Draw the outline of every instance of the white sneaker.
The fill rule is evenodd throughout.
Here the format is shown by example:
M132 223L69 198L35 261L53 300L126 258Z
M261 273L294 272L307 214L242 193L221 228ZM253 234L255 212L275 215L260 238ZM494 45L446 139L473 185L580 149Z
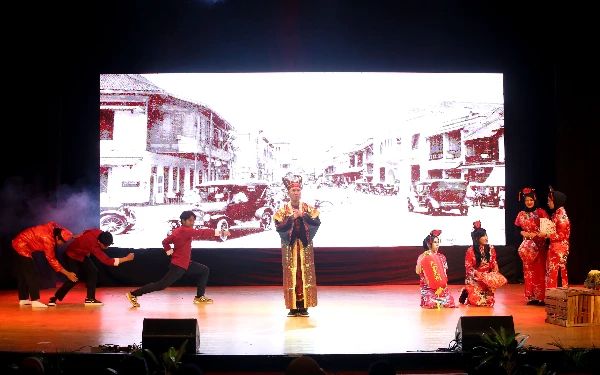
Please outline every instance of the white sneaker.
M30 305L33 303L29 300L20 300L19 303L19 305L23 306L24 305Z
M33 308L46 308L49 306L39 301L32 301L31 304Z

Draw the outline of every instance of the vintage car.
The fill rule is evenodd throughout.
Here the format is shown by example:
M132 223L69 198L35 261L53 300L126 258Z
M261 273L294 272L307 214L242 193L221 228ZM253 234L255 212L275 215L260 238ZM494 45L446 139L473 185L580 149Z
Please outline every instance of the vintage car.
M191 210L197 214L196 227L218 229L224 231L230 230L231 227L257 227L264 230L269 230L273 228L273 222L272 218L275 210L273 193L268 182L257 180L223 180L202 183L196 187L199 195L198 201ZM170 228L169 233L181 225L179 218L169 220ZM222 236L221 240L226 241L226 237Z
M438 215L445 211L458 210L460 214L464 216L468 214L469 205L466 196L468 182L461 180L437 179L433 179L415 183L411 188L411 192L407 198L408 211L413 212L423 208L428 215Z
M99 228L104 231L108 231L114 235L124 234L131 230L131 228L136 224L136 214L129 206L121 205L117 207L112 208L108 207L100 207L100 224Z

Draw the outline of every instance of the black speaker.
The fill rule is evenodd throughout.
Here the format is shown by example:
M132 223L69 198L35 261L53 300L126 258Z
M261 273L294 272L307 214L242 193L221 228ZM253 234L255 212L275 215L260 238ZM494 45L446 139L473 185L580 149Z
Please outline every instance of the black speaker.
M463 316L459 318L456 329L455 337L462 351L471 351L476 346L483 344L481 336L483 333L490 334L492 333L492 327L496 332L500 332L500 327L504 327L507 334L515 334L513 318L512 316Z
M186 354L195 354L199 351L200 342L199 327L196 319L159 319L145 318L143 321L142 344L142 349L148 349L158 357L173 346L177 351L184 341L188 340L185 351Z

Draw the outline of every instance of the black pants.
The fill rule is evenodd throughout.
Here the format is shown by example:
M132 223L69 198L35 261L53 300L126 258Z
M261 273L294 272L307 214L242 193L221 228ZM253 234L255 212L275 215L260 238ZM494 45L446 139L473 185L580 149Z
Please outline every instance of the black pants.
M16 271L18 286L18 290L19 300L24 300L31 299L32 301L40 299L40 291L41 285L39 273L35 264L33 258L23 256L17 253L16 254Z
M179 266L172 264L169 265L169 269L167 273L160 281L143 286L131 292L132 295L137 296L165 289L177 281L186 273L198 275L197 284L197 292L196 297L200 297L204 295L209 273L209 268L205 265L193 262L191 261L187 270Z
M95 299L98 271L95 265L89 257L85 256L83 262L80 262L66 255L66 269L71 272L73 272L79 277L79 267L82 266L87 273L87 282L86 280L87 296L88 299ZM61 302L66 295L77 283L67 279L54 295Z

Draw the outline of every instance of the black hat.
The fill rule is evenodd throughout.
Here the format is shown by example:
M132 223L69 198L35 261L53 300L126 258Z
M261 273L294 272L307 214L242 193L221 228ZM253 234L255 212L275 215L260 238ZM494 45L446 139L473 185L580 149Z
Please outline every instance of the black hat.
M562 207L566 202L566 194L563 193L559 191L553 189L552 186L549 186L550 192L549 190L548 198L553 201L554 205L554 209L555 209Z

